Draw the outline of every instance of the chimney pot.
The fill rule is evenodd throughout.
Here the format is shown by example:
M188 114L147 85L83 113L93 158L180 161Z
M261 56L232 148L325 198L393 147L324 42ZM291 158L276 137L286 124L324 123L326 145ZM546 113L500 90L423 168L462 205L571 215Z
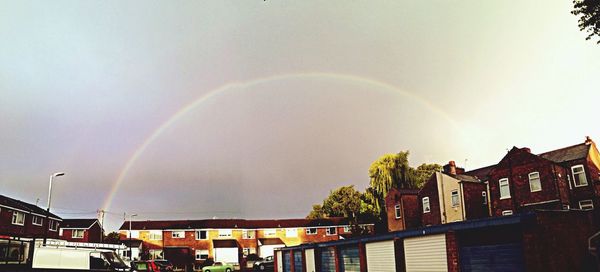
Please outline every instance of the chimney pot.
M527 152L527 153L531 153L531 149L527 147L525 147L523 148L521 149Z
M586 136L585 144L588 145L592 143L593 142L591 138L588 136Z

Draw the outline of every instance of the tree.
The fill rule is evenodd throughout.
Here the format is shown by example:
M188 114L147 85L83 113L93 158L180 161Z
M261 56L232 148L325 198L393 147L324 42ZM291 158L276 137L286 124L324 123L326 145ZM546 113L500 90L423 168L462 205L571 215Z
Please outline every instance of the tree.
M581 31L585 31L589 33L585 40L590 40L594 36L600 37L600 0L573 0L574 10L570 12L578 17L579 15L578 25ZM597 42L597 44L600 44L600 38Z
M442 171L442 166L438 164L426 164L424 163L420 165L415 169L415 175L416 179L415 183L417 188L422 188L425 182L430 178L433 173L440 171Z
M388 192L392 188L398 188L402 189L411 188L416 188L416 180L415 171L409 166L408 159L409 151L402 151L396 154L385 154L371 164L369 169L370 187L372 190L369 195L374 205L376 211L381 212L383 205L383 201Z
M309 219L321 219L326 217L326 215L324 214L322 206L318 204L314 204L316 205L313 205L312 209L309 214L306 218Z
M113 232L108 233L104 238L104 242L107 243L112 244L116 244L120 243L120 237L119 233L113 231Z

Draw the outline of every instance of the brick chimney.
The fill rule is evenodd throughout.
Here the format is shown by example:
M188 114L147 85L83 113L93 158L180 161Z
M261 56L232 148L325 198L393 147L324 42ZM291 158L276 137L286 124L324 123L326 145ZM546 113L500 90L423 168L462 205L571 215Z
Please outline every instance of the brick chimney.
M588 136L586 136L586 139L584 143L587 145L589 145L593 143L592 139Z
M456 167L455 161L449 161L448 164L444 165L443 168L443 172L447 174L452 175L462 174L465 172L464 168Z
M527 152L527 153L531 153L531 149L527 147L523 147L523 148L520 149Z

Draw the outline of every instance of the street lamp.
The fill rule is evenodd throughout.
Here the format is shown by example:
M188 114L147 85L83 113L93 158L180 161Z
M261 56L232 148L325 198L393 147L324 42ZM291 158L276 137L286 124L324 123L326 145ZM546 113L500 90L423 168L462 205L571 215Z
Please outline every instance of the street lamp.
M137 216L137 214L130 214L129 227L129 256L131 261L133 261L132 248L132 221L133 217Z
M45 246L46 244L48 232L49 226L50 228L49 221L49 217L51 201L52 185L52 183L55 177L63 176L66 174L63 172L58 172L51 175L49 182L48 199L46 213L46 225L44 234L43 245Z

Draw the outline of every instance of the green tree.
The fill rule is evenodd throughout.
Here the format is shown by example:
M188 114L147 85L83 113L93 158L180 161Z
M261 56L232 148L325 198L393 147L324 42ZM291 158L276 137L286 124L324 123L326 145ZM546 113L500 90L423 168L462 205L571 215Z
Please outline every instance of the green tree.
M113 232L108 233L104 238L104 242L107 243L112 244L116 244L120 243L120 238L119 233L113 231Z
M312 209L309 214L306 218L309 219L321 219L326 217L326 216L321 205L317 204L316 204L312 206Z
M573 0L574 9L571 13L579 17L578 24L581 31L586 31L588 35L585 40L590 40L594 36L600 37L600 0ZM600 44L600 38L597 42L597 44Z
M408 161L409 151L403 151L396 154L385 154L372 163L369 169L370 187L372 190L369 194L377 212L381 213L384 203L384 199L391 188L398 188L402 189L411 188L416 188L417 182L415 172L409 165Z
M415 169L416 187L418 188L422 188L425 183L430 178L433 173L440 171L442 171L442 166L438 164L426 164L424 163L420 165Z

